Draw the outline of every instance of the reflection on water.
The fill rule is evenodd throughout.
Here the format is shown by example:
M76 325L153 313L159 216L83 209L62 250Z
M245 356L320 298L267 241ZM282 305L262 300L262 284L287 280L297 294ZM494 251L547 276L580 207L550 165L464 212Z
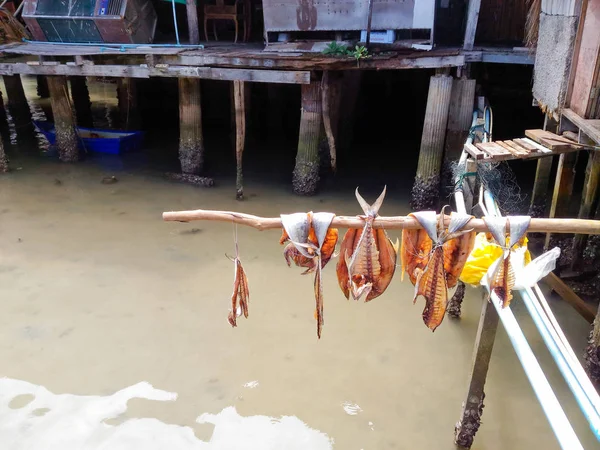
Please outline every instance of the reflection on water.
M153 388L148 382L141 382L107 396L86 396L67 394L55 394L43 387L19 380L1 378L0 383L0 441L4 450L31 449L49 449L72 450L97 449L123 450L128 449L161 450L165 449L192 450L258 449L267 450L287 449L292 450L331 450L333 441L323 433L309 427L296 417L286 416L278 418L263 416L242 417L234 407L227 407L217 414L204 413L195 420L199 424L209 424L215 427L209 442L197 439L192 428L165 423L153 418L129 418L115 425L109 424L111 420L127 414L128 402L133 398L165 402L176 401L178 394Z

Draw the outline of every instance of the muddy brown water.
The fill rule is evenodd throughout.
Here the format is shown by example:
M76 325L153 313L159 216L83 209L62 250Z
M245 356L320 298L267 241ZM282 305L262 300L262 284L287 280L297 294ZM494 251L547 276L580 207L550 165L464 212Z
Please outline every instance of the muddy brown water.
M397 274L386 293L368 304L347 301L338 289L334 261L324 270L325 324L321 341L316 338L312 279L285 265L277 232L238 227L240 254L250 282L250 317L233 330L226 321L233 276L233 265L224 255L233 252L233 226L226 223L166 223L161 220L162 211L202 208L240 211L266 216L309 210L353 214L360 211L351 189L326 190L312 199L292 196L288 184L267 183L260 176L246 175L247 201L235 202L234 179L225 176L214 189L200 189L165 181L157 171L127 168L93 159L74 165L59 164L55 159L17 154L10 159L15 171L0 178L0 371L0 447L4 449L330 449L450 449L465 390L482 301L478 290L468 288L460 321L447 318L434 334L421 323L422 300L412 306L413 287ZM500 326L490 366L483 419L473 449L508 449L559 448L504 330ZM514 300L513 309L585 448L599 447L519 299ZM581 355L590 326L564 302L551 298L552 307L577 353ZM406 189L391 188L380 213L387 215L408 213ZM365 187L366 196L372 201L380 186ZM116 184L101 184L105 176L117 176ZM111 103L99 96L95 103Z

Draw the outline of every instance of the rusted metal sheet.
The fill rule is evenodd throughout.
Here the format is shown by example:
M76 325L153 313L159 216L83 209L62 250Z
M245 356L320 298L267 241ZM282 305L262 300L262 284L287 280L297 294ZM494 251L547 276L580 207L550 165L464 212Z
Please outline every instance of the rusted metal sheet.
M266 31L313 31L336 30L363 30L367 28L368 10L368 0L263 0L264 23ZM371 30L391 30L421 28L432 28L424 26L414 26L418 22L422 22L422 16L418 17L421 12L421 8L415 8L415 4L433 4L433 0L374 0Z

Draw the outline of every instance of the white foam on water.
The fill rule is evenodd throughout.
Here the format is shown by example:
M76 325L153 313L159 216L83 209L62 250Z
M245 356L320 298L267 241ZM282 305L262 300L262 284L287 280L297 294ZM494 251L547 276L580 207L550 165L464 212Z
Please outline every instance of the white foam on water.
M350 415L356 415L363 411L362 410L359 405L356 404L348 401L346 401L342 403L342 407L347 414Z
M2 378L0 382L0 440L3 450L129 450L137 449L152 450L174 449L181 450L272 450L284 448L291 450L309 449L314 450L332 450L333 441L327 435L311 428L296 417L286 416L277 419L265 416L241 417L233 407L228 407L217 414L203 414L195 420L199 423L210 423L216 426L209 442L198 439L191 427L167 424L153 418L130 419L118 425L109 425L103 421L118 416L126 411L128 399L137 398L158 401L174 401L178 398L176 393L156 389L146 382L141 382L121 390L110 396L86 396L67 394L54 394L45 388L24 381ZM10 402L16 397L29 394L35 397L21 408L9 407Z

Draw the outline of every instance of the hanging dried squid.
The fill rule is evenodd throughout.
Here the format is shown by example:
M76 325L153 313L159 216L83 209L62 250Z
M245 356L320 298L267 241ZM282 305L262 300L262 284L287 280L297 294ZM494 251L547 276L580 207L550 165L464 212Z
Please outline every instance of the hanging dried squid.
M422 315L425 325L433 331L443 322L448 302L448 289L456 286L460 274L473 247L476 233L471 230L460 230L472 219L470 215L451 212L449 226L445 228L444 217L445 206L438 217L434 211L417 212L410 215L416 218L423 228L414 230L404 229L402 235L402 246L401 255L402 279L407 271L412 283L415 287L414 304L420 295L424 297L426 302Z
M386 187L373 205L369 205L360 195L357 188L355 194L358 201L365 214L364 216L360 216L365 222L363 229L349 228L344 236L340 250L340 257L336 268L339 286L348 300L351 293L354 300L358 300L364 297L367 302L381 295L389 286L395 271L399 241L394 245L383 228L374 228L373 223L383 202L386 191Z
M317 335L320 340L323 323L323 301L322 270L333 255L338 238L338 230L329 226L336 214L330 213L314 213L310 212L281 215L283 233L279 243L289 242L284 249L284 256L289 267L292 260L296 265L307 269L303 274L315 272L314 291L316 304L315 313L315 318L317 322Z
M247 277L240 260L236 232L235 245L236 257L230 257L226 255L234 264L234 279L233 290L231 298L231 309L228 315L228 321L232 327L237 327L237 317L239 317L243 314L245 318L248 318L248 306L250 293L249 292Z

